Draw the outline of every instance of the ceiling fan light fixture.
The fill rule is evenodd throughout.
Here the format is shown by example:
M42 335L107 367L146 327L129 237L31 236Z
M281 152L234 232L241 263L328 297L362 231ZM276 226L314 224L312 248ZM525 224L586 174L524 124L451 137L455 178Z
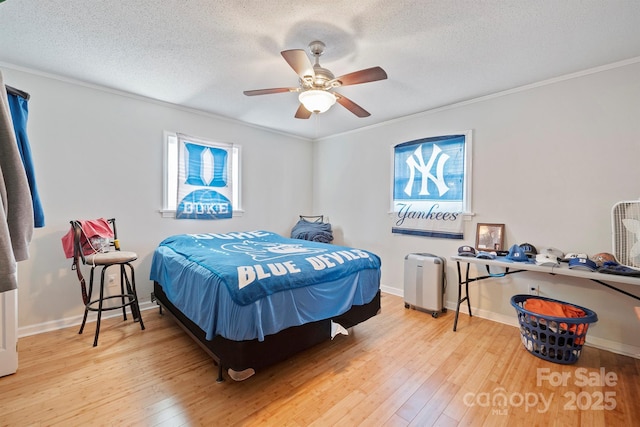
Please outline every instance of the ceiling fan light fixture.
M328 110L336 102L336 98L333 93L323 90L312 89L299 93L299 100L309 112L322 113Z

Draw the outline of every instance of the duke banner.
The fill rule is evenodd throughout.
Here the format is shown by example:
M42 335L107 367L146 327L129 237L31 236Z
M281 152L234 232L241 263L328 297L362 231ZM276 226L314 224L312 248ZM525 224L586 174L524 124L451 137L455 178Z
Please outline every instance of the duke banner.
M181 219L218 219L231 218L233 212L232 199L231 160L233 144L217 143L202 140L177 133L178 141L178 184L176 218Z
M396 233L455 239L463 239L463 213L470 210L469 190L470 168L470 132L462 134L426 138L398 144L394 148L393 217L392 233Z

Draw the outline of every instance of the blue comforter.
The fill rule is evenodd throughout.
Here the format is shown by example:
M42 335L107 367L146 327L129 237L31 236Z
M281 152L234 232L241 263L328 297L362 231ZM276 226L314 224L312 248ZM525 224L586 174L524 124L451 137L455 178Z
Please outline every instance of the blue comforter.
M234 302L243 306L250 304L260 299L278 292L336 280L362 270L380 268L380 260L378 256L365 250L287 238L268 231L253 231L222 234L188 234L172 236L161 242L159 246L170 250L216 275L225 286ZM152 262L152 272L156 270L154 264L159 261L155 256Z

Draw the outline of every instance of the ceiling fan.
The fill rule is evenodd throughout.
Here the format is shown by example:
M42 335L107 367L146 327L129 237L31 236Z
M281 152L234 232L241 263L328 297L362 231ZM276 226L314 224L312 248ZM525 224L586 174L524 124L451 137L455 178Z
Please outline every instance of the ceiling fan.
M302 119L308 119L312 113L321 113L327 111L336 101L358 117L369 117L370 113L354 102L333 90L339 87L387 79L387 73L380 67L374 67L346 74L336 78L332 72L320 66L319 57L324 53L325 43L315 40L308 45L310 51L316 61L313 65L304 50L300 49L285 50L280 53L286 61L299 76L299 87L277 88L263 89L244 91L245 95L250 96L289 92L295 92L299 93L300 106L296 112L295 118Z

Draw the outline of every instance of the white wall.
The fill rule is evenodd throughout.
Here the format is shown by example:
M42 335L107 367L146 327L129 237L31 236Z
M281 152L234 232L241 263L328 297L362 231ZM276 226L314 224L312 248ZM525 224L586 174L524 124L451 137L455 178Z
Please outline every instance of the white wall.
M187 232L223 232L237 230L267 229L281 233L289 233L299 214L309 214L312 202L311 192L312 142L302 140L156 102L2 67L5 83L30 93L28 129L38 185L45 212L46 226L36 230L30 248L30 260L19 263L19 332L25 334L77 322L83 311L79 283L68 259L64 258L60 238L70 229L69 220L102 217L116 217L122 249L136 251L140 258L135 264L139 298L148 301L152 287L149 276L152 252L162 239L172 234ZM244 215L230 220L206 221L163 219L158 212L162 202L162 145L163 129L242 145L242 187Z
M205 230L215 232L264 228L287 234L300 213L327 214L334 226L336 242L369 249L379 254L383 262L383 289L402 294L404 255L414 252L430 252L449 257L463 243L474 243L476 222L506 223L506 245L527 241L536 245L592 253L611 250L610 209L616 201L640 198L640 60L628 64L402 119L313 143L155 102L3 67L5 83L32 93L28 129L47 226L36 230L31 246L31 259L19 264L19 327L23 334L77 322L82 310L79 286L69 260L64 258L59 238L69 229L69 219L116 216L123 246L140 254L136 268L140 298L148 300L151 287L148 277L151 255L158 242L170 234ZM391 234L390 200L391 148L397 142L473 129L473 219L465 224L465 240L445 240ZM157 211L161 206L162 134L163 129L238 143L243 145L243 194L245 215L231 220L206 222L162 219ZM639 302L590 282L523 273L470 286L474 314L515 324L515 314L508 301L512 294L525 292L531 282L539 283L542 294L589 307L598 313L600 320L590 330L587 342L627 354L640 354L640 336L633 308ZM455 307L457 279L453 262L448 264L447 306ZM625 290L640 296L639 286L621 286ZM452 315L436 321L452 321Z
M528 242L541 247L550 246L569 252L612 252L610 209L616 201L640 199L640 59L577 75L398 120L374 127L317 141L314 145L314 211L329 215L342 243L372 250L382 256L382 281L387 291L403 294L403 263L406 253L427 252L449 257L463 244L475 244L476 223L506 223L506 246ZM465 224L465 239L461 241L391 234L390 207L391 147L395 144L423 137L447 134L473 129L473 219ZM633 310L640 302L589 281L523 273L503 279L494 279L471 285L471 301L474 314L516 324L515 312L508 302L512 294L526 293L529 284L539 282L541 294L582 305L596 311L600 319L589 331L588 342L626 354L640 355L640 326ZM447 265L448 286L446 297L448 308L454 308L457 295L457 276L454 262ZM640 296L640 286L621 286L623 290Z

